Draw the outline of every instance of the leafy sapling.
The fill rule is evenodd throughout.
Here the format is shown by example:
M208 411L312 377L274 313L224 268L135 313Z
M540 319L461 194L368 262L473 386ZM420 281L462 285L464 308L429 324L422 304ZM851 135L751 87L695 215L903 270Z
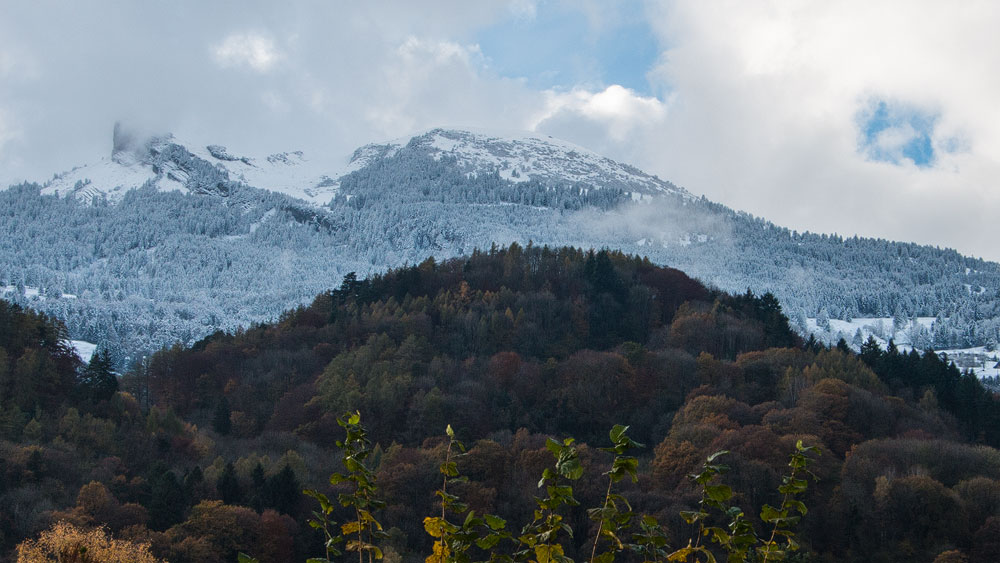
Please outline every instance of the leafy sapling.
M305 490L305 494L320 502L320 510L313 512L315 518L308 522L314 528L323 530L325 537L325 557L308 559L307 563L329 562L331 557L341 555L337 545L344 542L346 551L358 553L358 563L364 563L366 554L369 563L382 559L383 553L375 542L386 537L381 525L372 513L384 507L385 503L376 497L377 487L374 471L365 464L372 451L372 445L360 420L360 413L354 412L338 416L338 424L345 429L345 440L335 442L342 454L342 462L347 472L331 474L330 485L350 484L352 491L338 494L337 499L342 506L351 509L355 518L340 525L340 534L334 535L335 525L330 516L334 510L334 505L326 495L314 490Z
M578 506L579 502L574 498L572 486L563 482L577 480L582 476L583 470L572 438L567 438L560 442L549 438L546 443L546 447L555 457L554 467L546 468L538 484L538 488L545 487L547 497L536 500L537 507L532 521L524 526L518 539L519 547L513 558L518 561L534 560L538 563L572 563L559 540L561 533L573 537L573 529L566 523L560 509L564 507Z
M637 475L638 463L637 458L627 454L631 449L644 446L626 436L627 426L615 425L609 434L613 446L600 449L615 454L610 470L604 473L608 476L608 486L602 507L587 510L590 519L599 523L590 558L590 563L610 563L615 559L615 554L626 549L626 545L621 538L622 532L630 526L634 515L630 505L625 497L613 493L613 486L627 476L635 483L638 479ZM608 545L608 550L597 554L598 545L603 538Z
M484 514L481 518L455 495L448 492L448 485L466 481L466 477L460 475L457 467L456 458L466 455L466 448L455 436L453 429L448 425L445 432L449 439L444 461L438 469L443 476L442 487L436 493L440 499L441 509L441 517L425 517L424 526L428 534L435 538L432 554L425 559L426 563L472 563L469 551L473 545L490 553L489 561L496 563L511 562L511 557L492 551L502 539L512 539L511 534L506 531L506 521L492 514ZM452 523L448 518L449 513L459 515L466 514L461 524Z
M791 530L807 512L807 506L795 497L807 491L808 481L797 476L804 473L818 481L818 477L807 468L811 460L808 454L814 453L819 455L819 449L814 446L804 446L802 441L798 439L795 450L790 456L789 466L791 470L789 474L782 477L782 485L777 489L783 496L781 505L777 508L767 505L762 506L761 518L764 522L773 525L770 537L757 548L763 562L784 560L789 552L798 550L799 546L795 539L795 533ZM784 545L775 540L779 536L786 538Z

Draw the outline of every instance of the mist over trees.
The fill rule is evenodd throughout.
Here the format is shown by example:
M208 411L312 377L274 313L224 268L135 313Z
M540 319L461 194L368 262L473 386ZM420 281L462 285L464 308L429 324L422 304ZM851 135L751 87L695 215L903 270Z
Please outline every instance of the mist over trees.
M230 330L268 320L334 285L349 271L363 276L426 259L468 255L475 249L512 242L622 249L683 270L714 287L735 292L774 293L796 325L806 317L937 317L933 327L914 341L940 349L1000 341L1000 271L997 264L960 256L954 251L889 241L791 232L762 220L680 192L659 191L612 176L582 182L517 178L517 168L471 171L459 158L432 156L424 146L413 143L397 150L378 153L365 166L341 178L338 194L326 207L315 207L285 195L253 188L232 180L224 169L196 157L178 145L169 144L155 155L155 162L185 171L189 193L156 191L152 182L112 203L97 197L88 205L73 198L42 195L38 185L22 185L0 192L0 285L5 298L63 318L72 338L98 343L110 352L116 366L124 367L166 345L193 342L217 330Z

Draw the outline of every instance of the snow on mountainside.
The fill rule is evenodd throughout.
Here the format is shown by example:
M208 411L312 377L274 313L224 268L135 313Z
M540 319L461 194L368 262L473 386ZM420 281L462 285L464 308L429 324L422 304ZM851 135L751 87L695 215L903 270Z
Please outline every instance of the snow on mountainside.
M496 171L500 178L516 183L534 180L545 183L584 183L598 188L607 187L622 188L637 200L646 196L672 194L693 198L689 192L629 165L617 162L574 144L547 136L523 132L500 132L480 130L455 130L436 128L422 134L384 144L367 145L355 152L352 161L359 169L375 159L394 155L403 147L424 151L434 159L453 158L462 171L472 175Z
M0 192L0 287L5 297L65 319L72 338L117 350L118 362L178 341L188 344L220 328L229 330L270 319L334 287L349 271L364 276L433 256L442 259L510 243L620 249L681 270L725 291L773 292L800 331L815 330L808 318L838 319L934 317L934 323L916 337L937 348L962 348L1000 342L1000 265L962 256L951 250L881 240L794 232L693 195L669 182L562 141L535 134L432 129L407 139L363 146L346 159L295 151L252 157L219 145L184 143L170 135L138 136L116 125L110 157L56 176L42 186L27 184Z
M349 158L322 158L299 151L277 153L262 157L232 154L223 146L186 144L169 134L142 139L116 124L111 156L57 175L43 185L43 194L64 196L72 195L86 202L103 196L112 202L120 201L125 192L148 184L162 191L200 191L190 185L195 166L217 170L218 179L285 194L315 205L327 205L337 194L343 176L366 166L378 159L395 155L403 148L424 152L436 160L454 159L464 173L472 175L496 172L502 179L517 183L534 180L545 183L582 183L597 189L612 187L621 189L635 200L658 195L671 194L694 198L686 190L628 165L617 162L565 141L523 132L504 133L434 129L414 137L361 147Z
M120 201L125 192L148 184L162 191L211 191L219 188L218 183L239 183L288 195L318 206L329 202L336 193L336 178L354 169L346 159L334 159L328 162L307 158L302 151L282 152L259 158L230 154L224 146L216 145L197 146L183 143L169 134L140 139L116 123L114 134L112 154L98 162L78 167L58 175L43 185L43 193L62 196L72 195L86 202L103 196L112 202ZM200 181L201 185L192 185L192 180Z

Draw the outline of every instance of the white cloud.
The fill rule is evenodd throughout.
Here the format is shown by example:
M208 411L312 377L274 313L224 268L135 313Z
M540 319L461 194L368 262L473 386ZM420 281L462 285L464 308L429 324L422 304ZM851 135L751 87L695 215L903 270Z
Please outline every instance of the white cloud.
M0 138L0 181L21 177L39 179L107 154L113 121L132 118L183 137L224 144L246 152L306 149L332 156L345 155L359 145L436 126L535 129L634 164L716 200L796 229L868 235L951 246L999 259L1000 206L1000 42L995 31L1000 4L970 0L957 5L915 1L791 1L649 2L646 17L667 49L647 75L659 99L617 86L582 84L565 91L532 89L530 80L496 76L476 42L476 31L511 18L538 19L536 1L488 2L445 0L430 5L402 0L354 4L291 2L79 4L41 1L7 5L0 21ZM931 141L937 156L929 168L872 161L859 146L858 112L873 99L890 99L935 112ZM565 3L585 13L584 35L625 16L605 2ZM903 146L910 132L885 130L877 141L890 148ZM185 17L178 4L198 7L198 18ZM219 66L246 72L219 72Z
M568 113L579 119L591 120L604 124L607 128L610 135L617 141L621 141L636 128L645 123L662 121L667 115L666 105L655 97L643 97L630 90L619 85L611 85L602 91L592 92L580 89L565 93L554 91L546 91L546 106L532 128L544 127L545 120L557 119Z
M544 103L531 117L527 128L578 143L599 153L630 162L644 156L644 151L638 149L649 132L664 124L668 117L668 104L653 97L645 97L619 85L612 85L600 91L590 91L582 88L567 92L549 90L544 93Z
M463 45L450 41L437 41L425 40L414 36L410 36L396 49L403 63L416 70L426 69L427 65L445 65L455 63L466 66L471 66L474 61L478 62L483 59L478 46L474 45Z
M8 114L0 108L0 157L4 156L4 148L7 143L17 137L19 134L8 115Z
M509 12L516 18L527 21L531 21L535 19L537 14L537 0L512 0L508 5Z
M272 38L260 34L247 32L245 33L235 33L228 36L221 42L211 48L212 58L222 67L248 67L258 72L268 72L280 60L281 56Z
M1000 226L989 217L1000 213L1000 105L1000 73L1000 42L993 28L1000 19L1000 5L975 1L957 7L940 3L879 1L748 3L734 0L726 2L662 2L652 5L651 20L665 44L671 45L650 77L673 94L669 118L641 137L647 146L637 163L698 193L796 229L866 235L952 246L965 252L1000 258L994 243L1000 236ZM937 152L933 166L919 170L903 158L898 165L870 161L859 147L858 111L874 97L897 100L915 107L935 108L937 118L930 139ZM877 142L895 151L916 133L903 128L885 130ZM960 140L962 151L951 153L939 150Z
M0 51L0 76L5 77L13 71L15 64L15 58L11 53L4 51Z

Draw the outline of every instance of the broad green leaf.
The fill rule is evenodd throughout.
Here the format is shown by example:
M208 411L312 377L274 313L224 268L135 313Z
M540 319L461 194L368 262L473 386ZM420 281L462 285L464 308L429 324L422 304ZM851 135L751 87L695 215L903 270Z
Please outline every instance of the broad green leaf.
M610 430L609 435L610 439L613 444L617 444L621 439L624 434L628 429L630 427L617 424Z
M725 502L732 498L732 489L726 485L705 485L705 494L711 499L718 502Z
M805 515L808 511L807 507L803 502L792 499L788 499L783 504L788 508L793 508L798 511L801 515Z
M787 511L781 511L769 505L763 505L760 516L764 522L774 523L777 520L785 518L787 515Z
M501 538L499 535L491 535L493 534L480 538L475 541L476 545L481 549L485 550L489 550L496 546L499 542Z
M561 452L563 448L560 443L551 438L547 438L546 443L546 447L554 456L558 456Z
M535 546L534 550L536 557L537 563L547 563L553 560L558 560L558 556L564 555L562 546L558 544L541 544Z
M497 530L504 529L506 525L506 520L494 515L490 514L486 514L484 517L487 524L492 530Z

